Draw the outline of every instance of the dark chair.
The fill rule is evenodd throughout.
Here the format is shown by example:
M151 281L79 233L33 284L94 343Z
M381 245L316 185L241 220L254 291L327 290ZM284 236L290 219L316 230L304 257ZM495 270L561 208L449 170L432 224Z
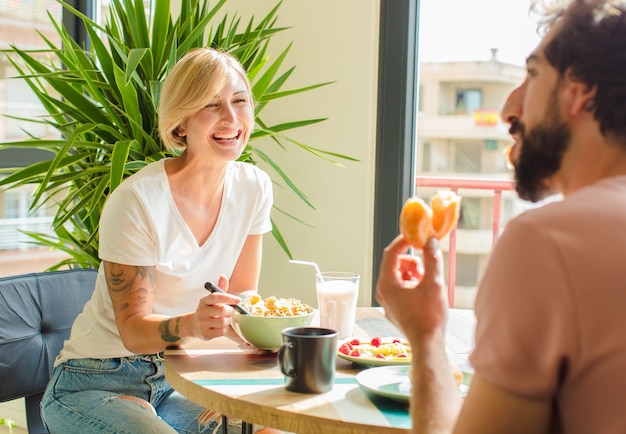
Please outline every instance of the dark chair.
M41 419L39 406L42 395L51 375L53 362L68 337L73 322L93 292L98 271L91 269L72 269L59 271L34 273L0 278L0 402L24 397L25 401L28 430L30 434L48 433Z

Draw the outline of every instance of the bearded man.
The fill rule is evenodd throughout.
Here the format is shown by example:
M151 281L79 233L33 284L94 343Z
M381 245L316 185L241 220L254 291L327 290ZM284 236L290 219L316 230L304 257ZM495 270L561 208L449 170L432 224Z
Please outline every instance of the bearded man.
M537 201L558 191L564 199L526 212L509 222L495 246L479 287L475 307L477 321L474 350L469 359L475 371L468 395L463 401L451 376L444 347L447 310L441 256L435 239L431 239L423 251L423 272L416 257L405 254L409 245L400 235L384 250L376 296L389 318L405 333L413 351L411 409L414 433L461 433L465 434L518 433L564 433L569 434L626 433L626 418L620 414L626 406L626 339L622 338L626 325L626 268L622 256L626 250L626 51L626 3L619 0L573 0L547 17L547 32L537 48L527 58L527 79L511 93L502 110L502 119L510 124L514 143L509 157L515 168L516 189L521 198Z

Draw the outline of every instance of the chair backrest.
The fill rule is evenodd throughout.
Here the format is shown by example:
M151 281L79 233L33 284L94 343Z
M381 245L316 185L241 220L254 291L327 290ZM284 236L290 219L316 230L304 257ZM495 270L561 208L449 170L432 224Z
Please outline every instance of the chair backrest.
M92 269L73 269L51 272L34 273L0 278L0 402L25 397L26 413L29 433L48 433L41 420L39 406L40 400L51 375L53 362L68 337L73 322L93 293L97 271Z

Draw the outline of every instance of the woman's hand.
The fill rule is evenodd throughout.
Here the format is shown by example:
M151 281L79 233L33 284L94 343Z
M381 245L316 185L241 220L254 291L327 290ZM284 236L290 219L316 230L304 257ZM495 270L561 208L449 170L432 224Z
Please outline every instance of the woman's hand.
M201 339L210 339L224 335L228 330L231 323L231 318L234 312L232 305L242 302L240 297L227 293L229 285L228 279L223 274L218 281L218 286L226 292L224 293L208 293L200 299L196 310L193 317L195 335Z

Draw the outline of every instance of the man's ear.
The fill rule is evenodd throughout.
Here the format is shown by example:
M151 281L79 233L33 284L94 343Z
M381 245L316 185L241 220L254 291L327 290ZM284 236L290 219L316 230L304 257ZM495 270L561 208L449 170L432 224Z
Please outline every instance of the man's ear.
M570 116L575 116L584 111L587 112L591 110L597 90L597 86L591 86L577 78L570 68L564 74L565 86L567 90L567 94L569 101L569 112Z

